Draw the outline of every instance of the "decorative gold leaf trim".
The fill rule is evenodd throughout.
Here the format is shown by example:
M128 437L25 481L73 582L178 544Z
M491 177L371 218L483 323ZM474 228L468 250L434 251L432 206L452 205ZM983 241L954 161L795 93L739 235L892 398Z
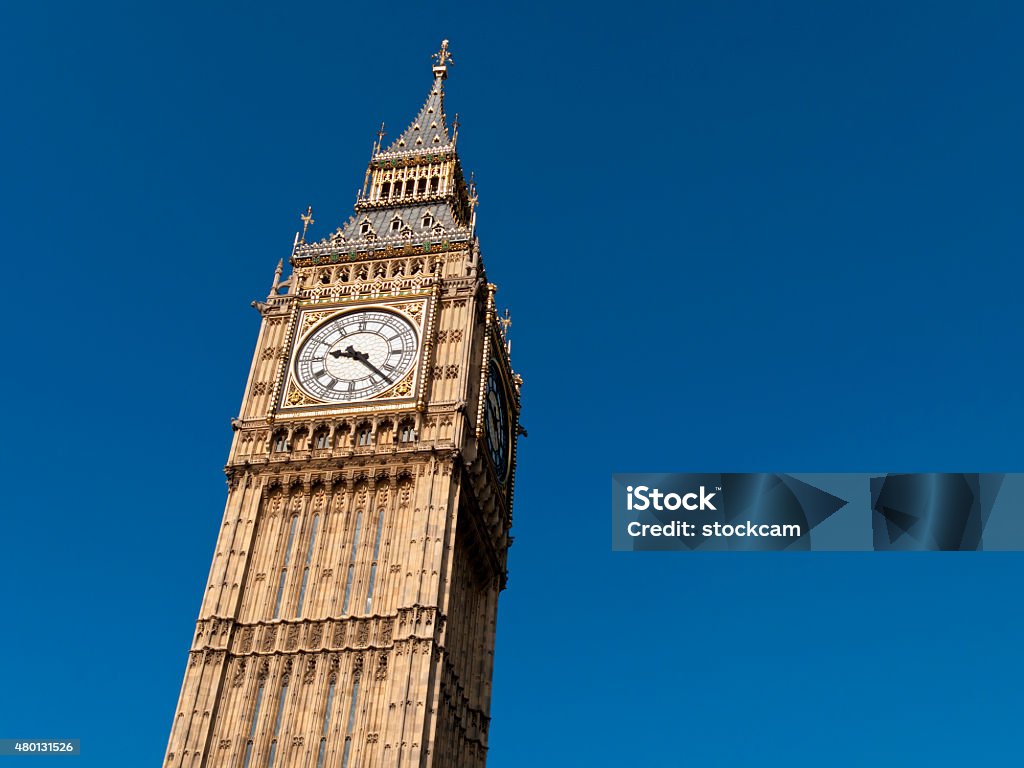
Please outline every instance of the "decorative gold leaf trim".
M303 321L303 327L301 333L303 334L316 324L331 314L330 312L325 311L321 312L309 312L304 314Z
M391 388L374 397L373 399L379 399L399 397L405 397L411 394L412 390L412 383L414 374L411 370L404 378Z
M297 387L294 383L290 383L288 394L285 400L286 406L296 407L308 405L317 405L324 404L323 401L317 400L310 397Z
M421 317L425 306L425 302L414 302L412 303L404 303L392 305L393 308L398 310L405 314L417 323L419 323Z

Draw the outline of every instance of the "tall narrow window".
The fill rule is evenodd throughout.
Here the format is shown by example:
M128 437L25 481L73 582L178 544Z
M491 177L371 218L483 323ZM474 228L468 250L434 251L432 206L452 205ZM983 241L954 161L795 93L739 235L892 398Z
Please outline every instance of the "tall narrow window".
M426 193L427 185L427 178L420 178L417 184L417 194L422 195Z
M357 436L357 444L360 446L367 446L371 444L371 430L369 424L365 424L360 426Z
M346 729L346 733L342 763L340 768L347 768L350 754L351 741L351 737L354 725L358 698L359 678L356 678L353 684L353 690L349 713L349 717Z
M332 704L336 685L336 681L333 677L330 681L324 715L322 730L322 736L320 742L317 761L317 768L324 768L324 763L325 759Z
M311 562L314 550L316 535L320 517L317 513L313 518L307 556L302 577L300 593L295 616L297 618L301 617L304 600L306 593Z
M255 734L257 729L258 721L264 689L264 683L261 679L256 698L250 731L247 741L243 763L243 768L248 768L251 759Z
M181 732L183 724L183 713L179 713L176 720L172 730L171 742L173 745L175 738L181 735Z
M284 564L280 572L279 583L273 618L278 618L283 597L288 565L290 560L290 556L298 517L297 515L292 517L285 551Z
M384 522L384 511L380 510L379 519L375 538L369 578L369 583L365 608L365 613L369 613L371 608L377 569L377 565Z
M413 442L416 440L414 424L412 421L403 421L400 426L400 442L404 443Z
M384 182L381 188L380 197L386 198L390 195L391 186L390 182Z
M314 440L314 448L317 450L323 450L328 448L329 442L329 433L327 429L320 429L315 433Z
M348 568L342 610L343 614L348 612L348 607L351 594L357 550L361 524L362 512L359 512L356 519L349 565Z
M430 192L434 193L438 192L439 186L439 177L435 176L430 178Z
M284 452L288 451L287 434L283 431L276 434L274 445L274 452Z
M289 680L287 676L283 679L279 704L268 759L267 768L273 768L277 750L278 740L284 708L286 703Z

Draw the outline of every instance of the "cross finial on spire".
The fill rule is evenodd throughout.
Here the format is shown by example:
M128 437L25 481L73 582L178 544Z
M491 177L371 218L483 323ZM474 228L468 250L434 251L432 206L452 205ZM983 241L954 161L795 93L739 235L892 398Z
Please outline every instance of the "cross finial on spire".
M512 319L511 319L509 310L507 307L505 311L504 317L500 317L498 321L502 324L503 332L507 334L508 330L512 323Z
M446 39L442 41L440 50L432 56L436 63L433 69L435 76L444 79L447 77L447 63L455 64L448 47L449 41Z
M377 133L377 141L374 147L374 154L378 153L382 147L382 142L383 138L386 134L385 127L385 123L382 121L381 125Z
M444 67L448 61L454 63L448 47L449 41L446 39L442 40L440 51L432 55L436 62L438 67Z
M306 213L300 216L300 218L303 222L303 230L301 240L304 243L308 227L315 222L312 216L312 208L310 204L307 209Z

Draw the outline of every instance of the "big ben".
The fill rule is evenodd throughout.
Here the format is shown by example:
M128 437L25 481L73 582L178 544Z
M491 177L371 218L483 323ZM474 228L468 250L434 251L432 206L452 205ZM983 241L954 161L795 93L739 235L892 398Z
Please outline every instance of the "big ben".
M306 242L312 211L293 246L287 280L279 264L269 297L254 304L261 315L259 335L227 463L228 496L164 762L167 767L346 768L485 765L498 597L506 582L522 379L511 368L504 325L495 308L496 286L488 281L475 231L476 192L465 179L457 152L458 122L449 123L444 110L444 86L451 60L446 40L436 55L430 92L411 124L387 146L379 134L352 217L322 240Z

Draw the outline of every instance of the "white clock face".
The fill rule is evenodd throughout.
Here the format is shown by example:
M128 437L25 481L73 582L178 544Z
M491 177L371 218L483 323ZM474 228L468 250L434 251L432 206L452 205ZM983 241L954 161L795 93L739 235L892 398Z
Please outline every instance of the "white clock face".
M382 392L400 381L413 368L417 350L417 332L406 319L392 312L380 310L358 310L334 318L322 325L302 343L295 360L295 375L302 387L318 399L335 402L348 402L366 399Z

